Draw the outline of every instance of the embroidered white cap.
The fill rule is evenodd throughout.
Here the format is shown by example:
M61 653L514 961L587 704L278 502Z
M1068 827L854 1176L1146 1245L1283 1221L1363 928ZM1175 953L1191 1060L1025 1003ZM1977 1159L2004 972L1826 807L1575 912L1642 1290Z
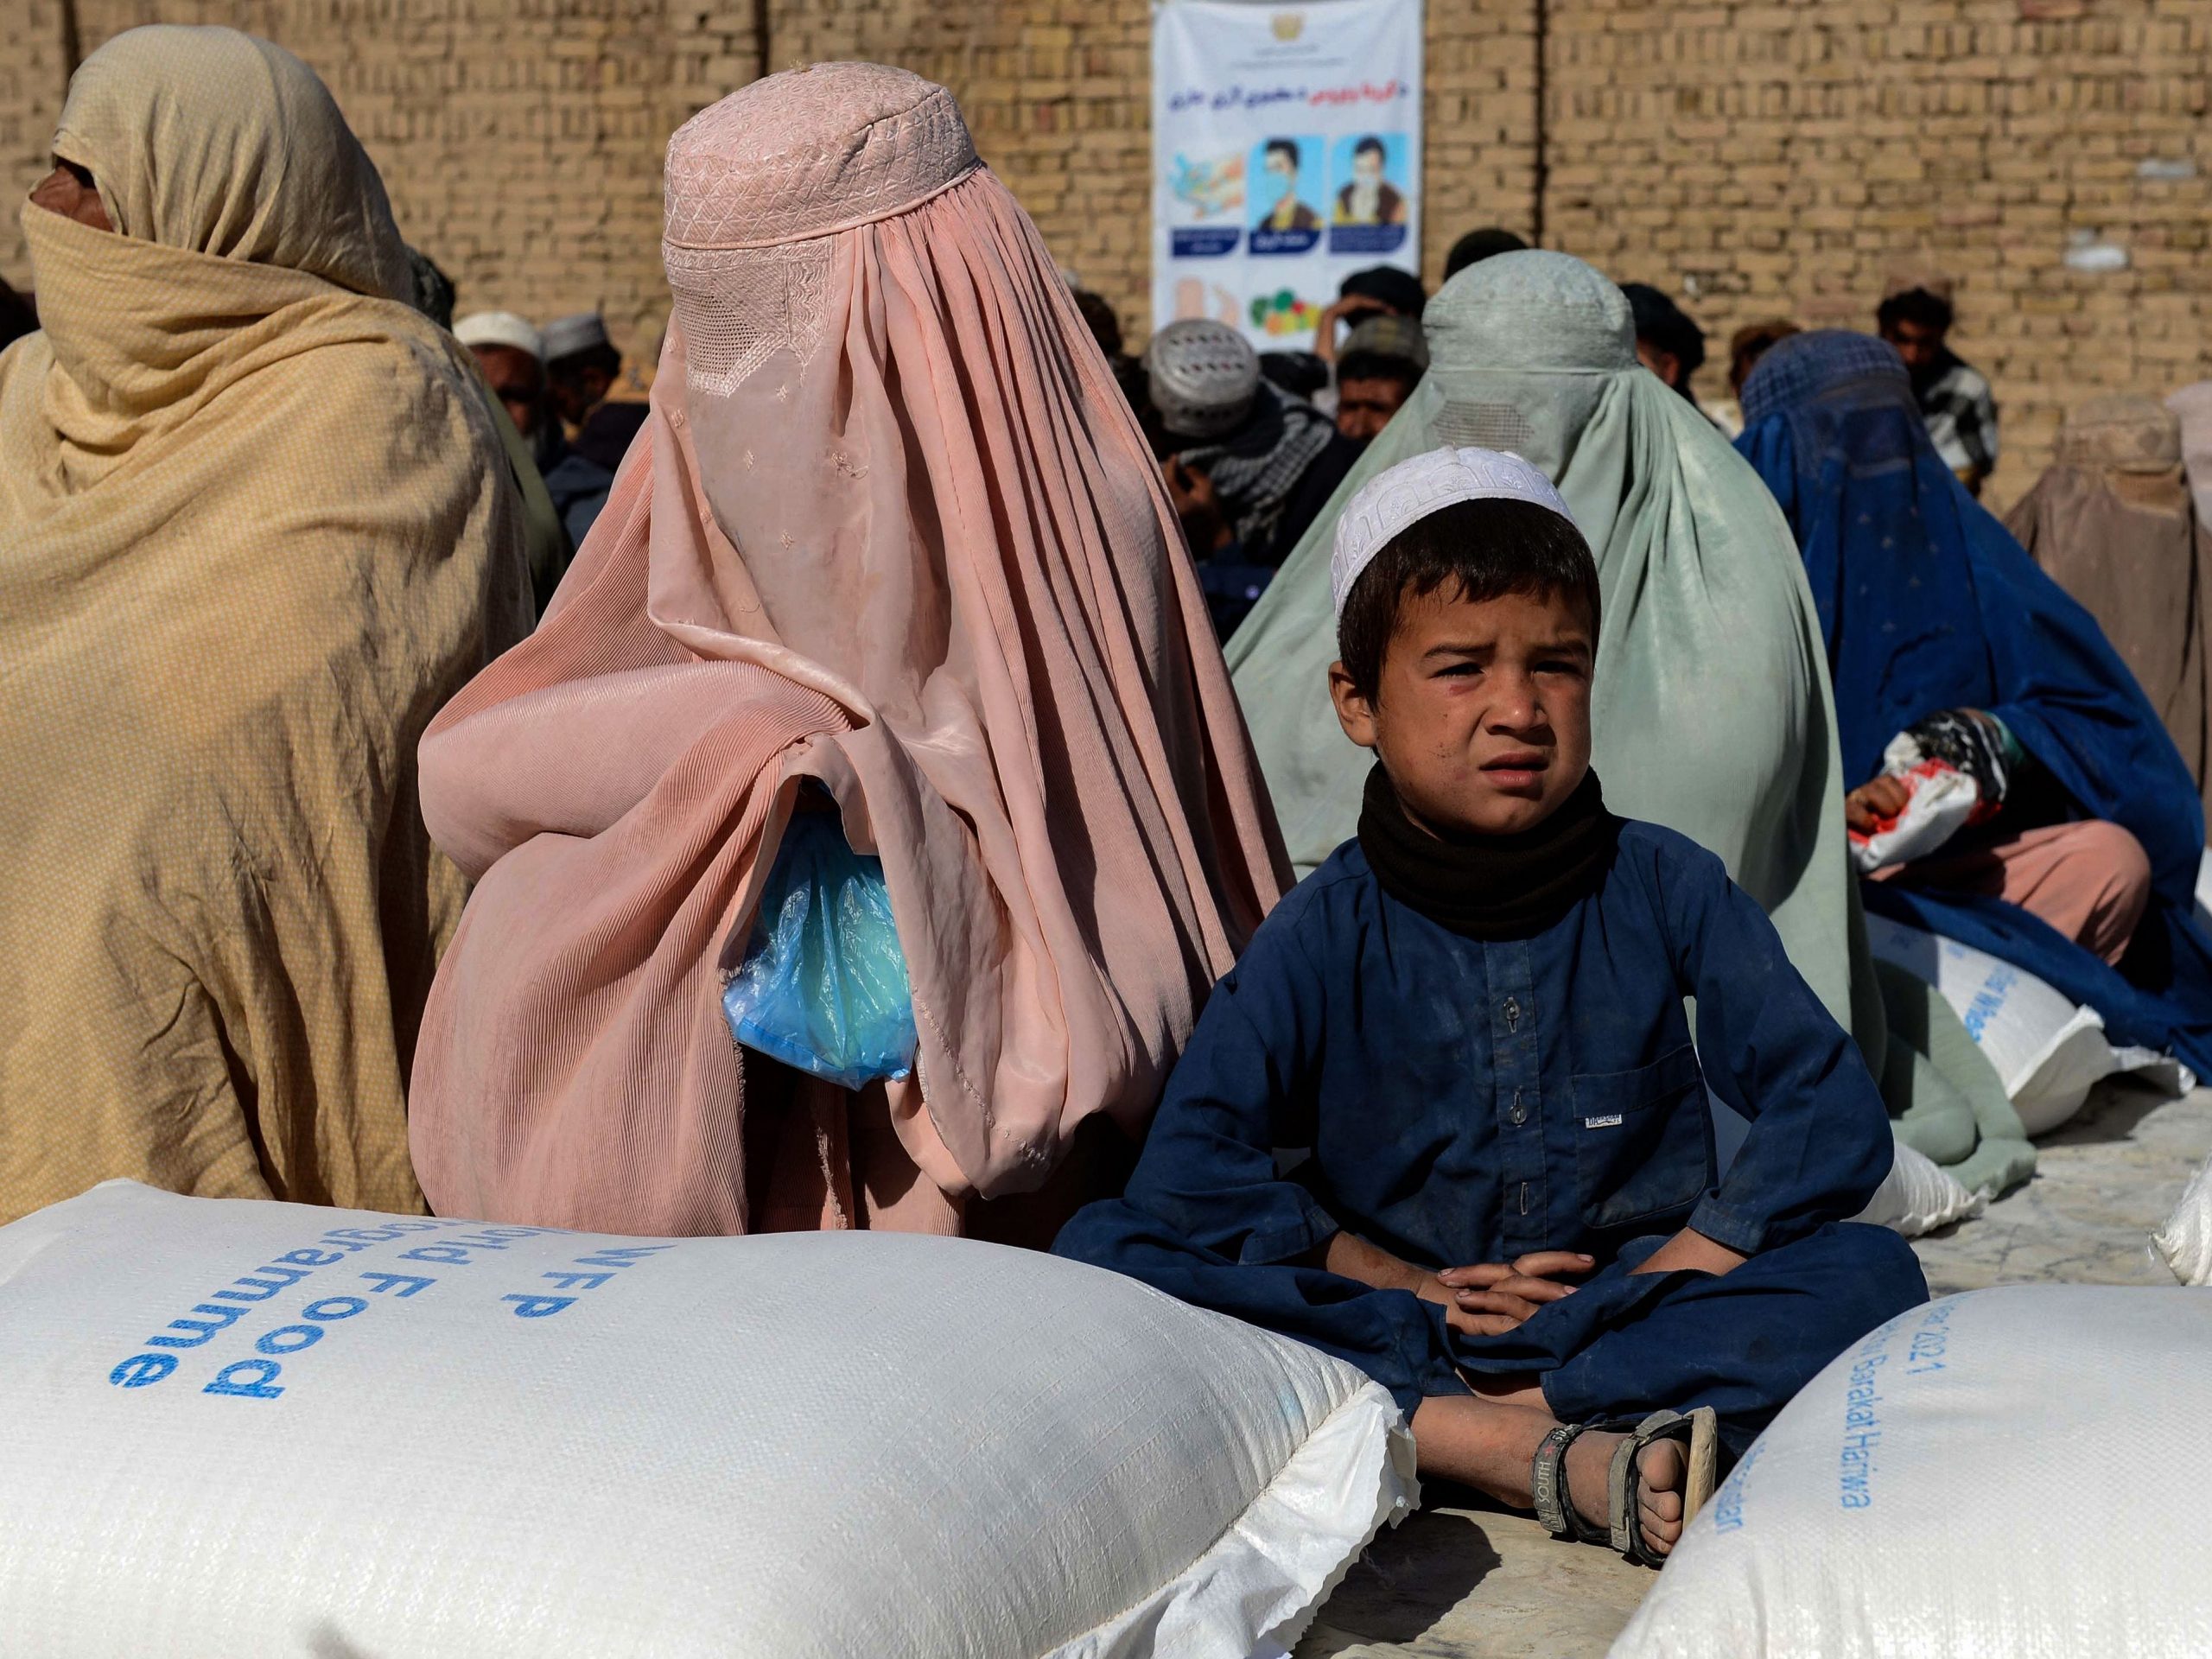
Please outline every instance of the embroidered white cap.
M537 328L515 313L501 311L479 312L461 319L454 327L454 335L462 345L472 346L503 346L520 351L543 363L545 359L544 338Z
M1223 436L1242 425L1251 412L1261 379L1258 354L1237 330L1210 319L1185 319L1170 323L1154 334L1143 356L1151 398L1168 433L1185 439L1204 440Z
M1480 448L1447 447L1418 454L1376 475L1357 492L1338 521L1331 563L1332 595L1335 614L1340 619L1348 595L1360 575L1392 539L1414 523L1457 502L1487 499L1516 499L1545 508L1573 523L1573 516L1556 488L1540 469L1516 454Z

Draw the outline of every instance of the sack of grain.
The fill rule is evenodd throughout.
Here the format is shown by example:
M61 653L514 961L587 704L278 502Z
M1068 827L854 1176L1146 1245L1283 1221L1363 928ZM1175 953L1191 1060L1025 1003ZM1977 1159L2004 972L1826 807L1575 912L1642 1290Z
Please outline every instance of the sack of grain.
M2115 1047L2106 1037L2102 1015L2075 1003L2042 979L1976 949L1871 914L1866 921L1872 954L1934 986L1960 1017L1996 1071L2029 1135L2055 1131L2079 1112L2094 1084L2108 1076L2126 1072L2173 1096L2189 1092L2196 1080L2178 1060L2139 1046Z
M0 1230L0 1621L8 1653L76 1656L653 1656L653 1659L1023 1659L1179 1654L1243 1659L1269 1637L1287 1646L1374 1532L1413 1501L1410 1445L1387 1393L1332 1359L1074 1262L967 1241L867 1233L645 1240L175 1196L118 1181Z
M2078 1659L2195 1659L2212 1650L2212 1533L2194 1520L2212 1472L2212 1441L2201 1427L2212 1406L2212 1294L2194 1290L2026 1285L1974 1292L1918 1307L1878 1328L1819 1374L1770 1426L1690 1527L1649 1594L1610 1651L1610 1659L1809 1659L1834 1656L1910 1659L2047 1655Z

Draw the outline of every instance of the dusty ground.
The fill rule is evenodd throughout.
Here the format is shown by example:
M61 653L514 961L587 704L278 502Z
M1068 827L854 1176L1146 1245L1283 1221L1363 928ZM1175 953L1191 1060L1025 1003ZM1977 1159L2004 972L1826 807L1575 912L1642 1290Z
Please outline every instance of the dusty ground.
M1434 1491L1428 1508L1378 1541L1328 1603L1294 1654L1300 1659L1593 1659L1605 1652L1655 1577L1599 1548L1554 1541L1530 1518L1481 1510L1471 1495ZM2044 1142L2037 1177L1977 1218L1916 1243L1935 1294L2015 1282L2172 1283L2148 1251L2145 1235L2164 1218L2190 1173L2212 1154L2212 1089L2172 1102L2129 1084L2101 1088L2078 1118Z

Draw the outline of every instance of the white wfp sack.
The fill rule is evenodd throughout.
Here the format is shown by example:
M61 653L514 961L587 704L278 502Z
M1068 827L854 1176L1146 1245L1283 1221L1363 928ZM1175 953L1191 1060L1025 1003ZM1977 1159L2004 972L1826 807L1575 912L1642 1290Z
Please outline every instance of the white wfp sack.
M1863 1223L1887 1227L1909 1239L1960 1220L1979 1217L1986 1207L1986 1195L1969 1192L1959 1180L1913 1147L1898 1140L1892 1168L1863 1211L1853 1219Z
M2112 1074L2127 1072L2177 1096L2195 1087L2195 1077L2178 1060L2141 1047L2114 1047L2105 1036L2102 1018L2031 974L1966 945L1870 913L1866 919L1872 954L1933 985L1955 1010L1995 1069L2029 1135L2055 1131L2078 1113L2094 1084Z
M1611 1659L2192 1659L2212 1653L2212 1530L2202 1523L2202 1496L2212 1479L2212 1439L2202 1428L2212 1404L2212 1292L2078 1286L2020 1286L1974 1292L1916 1308L1881 1327L1830 1364L1779 1414L1690 1527L1649 1594L1610 1651Z
M972 1242L867 1233L647 1241L166 1194L119 1181L0 1229L0 1643L10 1656L356 1655L369 1659L716 1656L716 1659L1108 1659L1155 1654L1243 1659L1268 1636L1287 1644L1376 1529L1414 1501L1410 1441L1386 1392L1341 1363L1085 1266Z
M1986 1195L1969 1192L1957 1179L1901 1140L1896 1140L1892 1167L1863 1211L1852 1220L1887 1228L1909 1239L1957 1221L1980 1216L1986 1207ZM1725 1175L1749 1133L1750 1122L1707 1090L1707 1098L1713 1127L1717 1170Z
M2154 1249L2180 1281L2190 1286L2212 1286L2212 1158L2194 1174L2171 1214L2152 1237Z

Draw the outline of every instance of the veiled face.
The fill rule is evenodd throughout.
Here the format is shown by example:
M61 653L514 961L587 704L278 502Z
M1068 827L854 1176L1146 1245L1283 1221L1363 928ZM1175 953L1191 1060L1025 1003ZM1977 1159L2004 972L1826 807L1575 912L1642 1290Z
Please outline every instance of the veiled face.
M32 204L96 230L110 231L113 229L90 171L55 157L54 169L33 188L29 199Z

